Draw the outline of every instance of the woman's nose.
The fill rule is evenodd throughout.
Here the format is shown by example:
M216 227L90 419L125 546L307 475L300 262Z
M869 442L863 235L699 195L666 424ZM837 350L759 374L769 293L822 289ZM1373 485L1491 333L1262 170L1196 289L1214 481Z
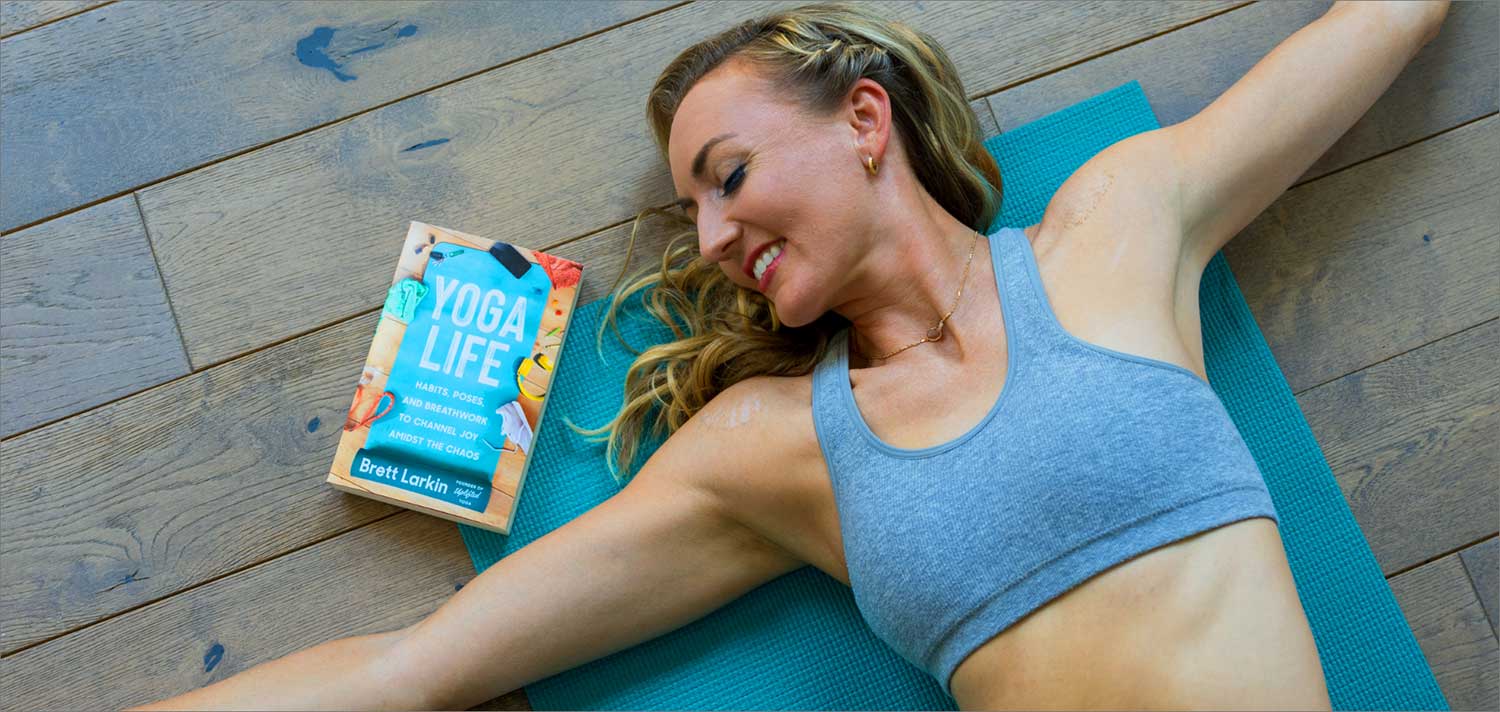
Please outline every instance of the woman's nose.
M713 262L719 262L729 257L728 250L737 237L738 229L732 222L721 220L714 216L709 215L707 211L701 211L698 220L698 230L700 246L700 252L706 260Z

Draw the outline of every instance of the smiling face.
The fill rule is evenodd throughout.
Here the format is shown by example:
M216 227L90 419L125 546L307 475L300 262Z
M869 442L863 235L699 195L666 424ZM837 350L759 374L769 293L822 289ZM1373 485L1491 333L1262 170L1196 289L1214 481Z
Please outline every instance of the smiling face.
M885 98L878 85L853 92L855 98L827 118L807 116L790 97L779 96L744 63L732 59L701 78L685 96L673 118L668 148L669 166L677 196L698 229L700 251L706 260L717 263L734 283L765 293L775 304L779 320L792 327L810 323L837 304L840 291L869 238L876 192L859 160L873 153L879 157L888 121L873 120L858 107ZM757 256L774 245L782 251L759 282L753 275Z

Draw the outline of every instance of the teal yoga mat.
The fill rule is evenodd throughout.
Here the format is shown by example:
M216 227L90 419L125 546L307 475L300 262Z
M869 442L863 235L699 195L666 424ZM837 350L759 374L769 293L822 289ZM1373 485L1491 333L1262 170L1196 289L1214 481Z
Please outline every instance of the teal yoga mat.
M1281 533L1303 606L1311 623L1335 709L1448 709L1447 704L1295 401L1238 288L1222 253L1214 257L1201 281L1200 296L1208 377L1262 469L1281 521ZM905 662L866 627L846 586L810 566L772 581L692 624L632 648L525 687L534 709L956 709L933 678ZM594 333L607 301L599 300L578 309L559 363L559 372L510 536L459 526L478 571L595 506L618 490L605 468L603 446L584 442L561 422L564 416L589 428L608 420L622 401L621 385L631 356L607 331L602 354L595 349ZM1096 153L1128 136L1160 127L1138 82L1131 82L985 142L1003 169L1005 205L994 226L1025 226L1039 222L1048 199L1067 177ZM666 340L671 334L636 308L627 310L622 332L636 350ZM661 442L645 442L647 456Z

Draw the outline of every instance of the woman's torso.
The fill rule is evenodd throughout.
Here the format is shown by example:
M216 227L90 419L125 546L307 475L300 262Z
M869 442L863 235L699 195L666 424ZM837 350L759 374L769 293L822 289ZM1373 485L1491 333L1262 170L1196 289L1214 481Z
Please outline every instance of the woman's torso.
M1020 619L967 656L952 673L952 694L962 708L1104 707L1327 705L1320 664L1290 573L1276 525L1270 519L1252 518L1221 526L1147 552L1100 573ZM921 448L954 440L974 428L994 407L1006 382L1007 344L995 271L976 269L960 311L970 308L968 340L976 346L974 362L946 368L927 367L919 376L893 368L868 369L851 362L848 376L859 413L874 435L897 448ZM1060 326L1084 342L1186 368L1206 380L1198 324L1196 275L1164 285L1160 294L1124 294L1077 252L1059 251L1033 226L1025 230L1046 295ZM739 498L747 521L796 556L848 585L850 580L831 477L812 422L812 376L774 380L785 428L778 428L783 443L763 465L769 479L755 483L761 491Z

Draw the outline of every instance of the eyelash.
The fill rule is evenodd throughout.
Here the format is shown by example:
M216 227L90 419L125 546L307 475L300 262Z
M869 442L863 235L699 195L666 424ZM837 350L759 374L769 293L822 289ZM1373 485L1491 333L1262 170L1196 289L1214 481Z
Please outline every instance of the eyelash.
M743 181L745 172L745 166L741 165L733 172L732 172L722 188L722 195L727 196L735 191ZM739 176L739 181L735 180L735 176ZM730 187L730 183L734 183L734 187Z

